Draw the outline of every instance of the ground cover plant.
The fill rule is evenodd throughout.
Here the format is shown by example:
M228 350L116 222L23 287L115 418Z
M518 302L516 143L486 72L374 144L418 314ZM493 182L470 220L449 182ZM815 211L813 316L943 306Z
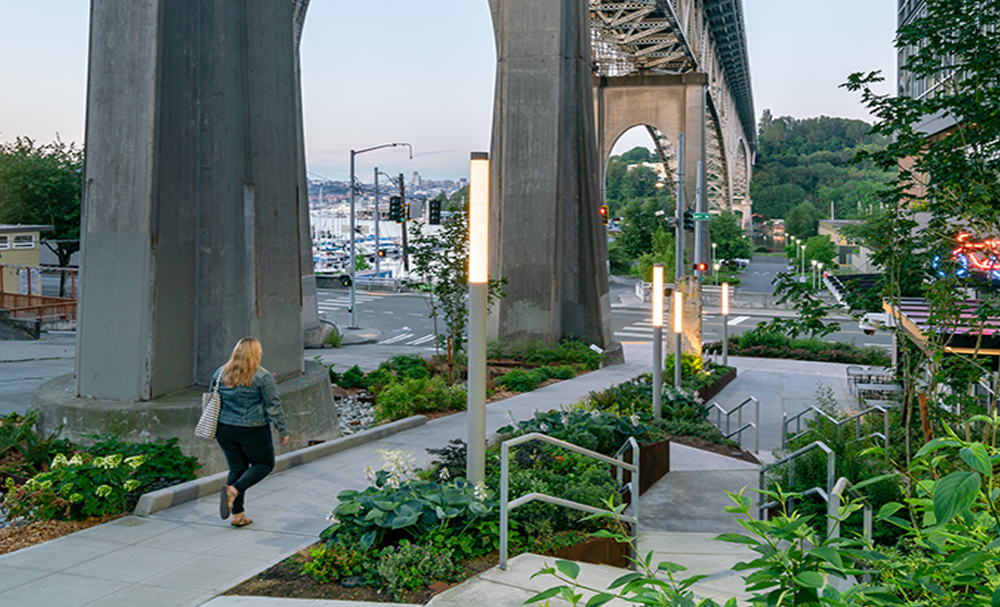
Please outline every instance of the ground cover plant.
M464 479L466 449L460 441L431 452L439 457L426 470L415 467L413 458L399 452L383 452L385 462L381 470L369 470L370 487L340 492L330 526L320 534L320 543L312 548L302 570L324 584L351 578L357 584L381 589L398 601L436 581L450 582L467 576L471 562L487 557L495 560L499 539L499 511L495 488L499 486L499 453L491 450L486 482L477 486ZM598 506L603 496L617 495L616 483L605 465L570 452L559 453L548 445L529 444L515 450L510 482L512 496L537 491ZM512 512L510 547L515 554L525 550L548 551L585 539L589 532L599 527L577 512L534 502Z
M56 527L46 526L51 521L85 521L122 515L132 510L141 494L194 479L199 465L196 458L183 455L177 446L177 439L163 440L142 444L129 443L110 435L92 436L78 443L56 437L59 432L44 436L37 432L37 410L30 410L23 415L13 413L0 418L0 473L4 473L2 505L9 519L38 528L42 532L4 530L5 535L14 534L23 537L12 544L12 550L23 546L30 536L45 540L58 535ZM58 527L72 532L76 526Z
M875 346L858 347L852 343L827 341L819 338L792 338L783 332L766 323L762 323L741 335L730 337L728 351L729 355L768 358L776 358L828 362L874 366L888 366L891 362L888 353L882 348ZM704 352L711 354L722 354L722 342L711 342L704 345Z
M438 359L425 360L419 354L393 356L371 372L365 373L356 365L340 373L329 368L331 382L346 390L367 390L374 396L376 422L392 421L419 414L440 414L465 410L467 398L464 388L457 383L452 384L448 380L455 370L455 360L450 364ZM491 374L495 378L488 387L489 392L530 392L548 380L565 380L600 366L604 358L579 341L566 340L552 347L532 343L515 349L503 349L492 343L488 352Z

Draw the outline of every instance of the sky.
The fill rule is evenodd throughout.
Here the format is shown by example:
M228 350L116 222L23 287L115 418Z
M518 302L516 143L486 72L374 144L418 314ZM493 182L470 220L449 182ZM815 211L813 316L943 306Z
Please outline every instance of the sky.
M347 181L350 151L399 141L413 145L413 159L404 148L389 148L357 156L357 174L367 182L374 166L390 174L419 172L426 179L457 179L467 175L469 152L489 150L495 68L495 45L487 0L311 0L302 41L302 80L308 177ZM768 108L773 115L803 118L824 115L871 120L856 96L838 87L851 72L880 70L895 81L895 0L743 0L756 115ZM24 135L38 141L83 141L85 108L89 6L88 0L0 0L0 142ZM649 141L643 131L619 139L616 153Z

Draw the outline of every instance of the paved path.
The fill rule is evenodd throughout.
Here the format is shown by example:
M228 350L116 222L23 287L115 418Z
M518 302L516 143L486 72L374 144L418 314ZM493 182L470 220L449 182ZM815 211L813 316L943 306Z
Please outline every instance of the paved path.
M213 607L253 606L338 605L334 602L214 597L314 542L342 489L365 487L364 467L380 465L379 449L401 449L413 453L421 464L428 460L425 448L443 446L453 438L466 436L466 414L458 414L267 477L248 493L247 509L255 524L245 529L234 529L218 518L216 497L208 497L176 506L148 517L131 516L0 557L0 605L28 605L41 607L114 606L140 604L147 607L209 604ZM846 393L843 365L731 358L741 370L740 377L719 396L719 403L738 402L749 389L762 401L762 412L772 416L811 402L817 378ZM591 373L487 406L487 425L490 432L507 423L508 413L521 420L537 409L544 410L581 401L591 391L603 389L649 370L649 362L632 362ZM650 344L626 346L627 361L649 361ZM688 492L677 506L681 510L689 500L704 501L696 492ZM684 468L684 458L679 451L673 461L679 474ZM773 447L773 439L761 444Z

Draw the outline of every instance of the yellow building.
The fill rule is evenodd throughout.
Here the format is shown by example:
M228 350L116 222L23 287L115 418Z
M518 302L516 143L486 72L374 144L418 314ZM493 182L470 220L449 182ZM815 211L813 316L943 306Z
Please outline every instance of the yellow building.
M29 268L38 268L40 263L41 233L53 230L51 225L19 225L0 224L0 265L4 269L0 275L0 293L41 294L41 287L37 272L31 272ZM30 281L30 293L27 292Z

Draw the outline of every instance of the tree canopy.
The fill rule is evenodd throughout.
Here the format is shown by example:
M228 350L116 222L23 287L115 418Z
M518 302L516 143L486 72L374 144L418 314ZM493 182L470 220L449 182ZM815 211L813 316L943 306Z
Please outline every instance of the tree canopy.
M83 151L72 144L68 145L58 139L50 144L39 145L29 138L19 137L14 142L0 143L0 223L53 225L54 229L43 243L58 256L59 266L67 266L73 253L79 250L80 245Z
M751 185L751 197L754 202L754 212L768 218L785 218L792 209L806 201L812 202L823 216L827 218L832 201L838 219L857 216L859 208L863 209L872 205L881 186L891 178L891 173L868 161L854 164L853 160L859 150L878 150L886 145L886 137L872 132L872 126L863 121L822 116L817 118L797 119L790 117L775 118L765 109L760 122L759 135L759 152Z

